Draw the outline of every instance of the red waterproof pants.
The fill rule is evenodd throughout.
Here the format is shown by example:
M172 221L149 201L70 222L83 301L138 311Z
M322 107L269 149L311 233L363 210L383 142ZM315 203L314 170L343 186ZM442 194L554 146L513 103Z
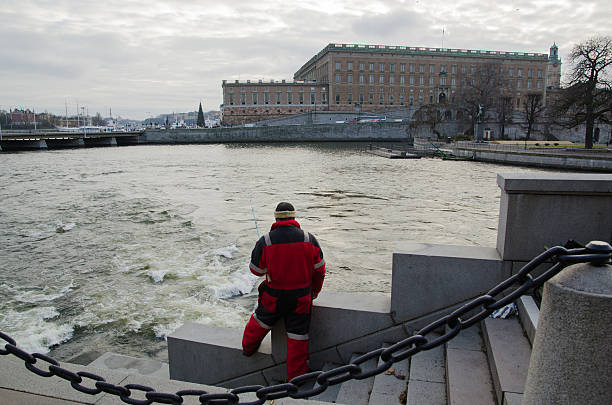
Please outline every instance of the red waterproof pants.
M289 380L293 378L308 372L308 357L309 329L311 316L312 302L311 287L292 290L282 290L274 289L262 282L259 288L258 306L245 327L242 344L245 355L251 355L256 352L261 342L268 332L280 318L284 318L287 335L287 376Z

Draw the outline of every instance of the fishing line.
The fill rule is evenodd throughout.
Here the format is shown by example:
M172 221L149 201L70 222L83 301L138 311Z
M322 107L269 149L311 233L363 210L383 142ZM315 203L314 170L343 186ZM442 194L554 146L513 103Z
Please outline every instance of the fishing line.
M252 202L251 194L249 191L249 200L252 213L252 215L255 225L258 237L259 238L261 237L257 222Z

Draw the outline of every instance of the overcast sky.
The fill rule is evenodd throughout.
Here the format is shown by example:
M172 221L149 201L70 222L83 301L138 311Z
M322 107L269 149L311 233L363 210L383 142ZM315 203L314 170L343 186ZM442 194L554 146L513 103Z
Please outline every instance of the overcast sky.
M292 79L294 71L329 43L351 43L440 47L444 28L444 47L546 53L553 42L557 42L563 61L574 44L594 35L612 35L612 3L608 0L585 1L565 0L515 1L455 0L329 0L308 0L297 2L275 0L241 1L180 0L175 1L139 0L72 1L68 0L0 0L0 110L18 107L64 114L66 101L69 113L76 113L77 104L86 107L92 116L97 111L108 117L110 107L114 116L141 119L162 113L194 111L202 99L204 110L218 110L222 99L221 80Z

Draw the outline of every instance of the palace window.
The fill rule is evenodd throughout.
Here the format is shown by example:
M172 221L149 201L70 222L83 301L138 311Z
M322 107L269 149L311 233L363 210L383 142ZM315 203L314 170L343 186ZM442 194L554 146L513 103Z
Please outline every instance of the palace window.
M395 64L390 64L390 72L393 73L395 72Z
M362 62L360 62L359 65L359 69L360 71L364 71L364 66L366 65Z
M382 84L384 83L384 75L380 75L379 78L379 83Z
M362 74L360 74L359 77L359 83L365 83L364 75Z
M341 68L341 62L335 62L335 68L336 70L340 70Z
M512 77L514 76L514 70L513 68L509 68L509 76Z
M419 68L420 73L424 73L425 71L425 65L423 64L421 64Z
M380 72L384 72L384 65L385 67L384 63L379 63L379 70Z
M442 64L441 67L440 73L441 71L441 73L445 73L446 71L446 65Z
M252 104L257 104L258 102L258 96L256 92L253 92L252 95Z
M457 72L457 65L452 65L452 74L456 74Z
M409 83L410 85L414 85L415 81L414 80L414 76L411 75L409 78Z
M281 92L277 92L276 95L277 104L281 104L282 93Z
M415 65L412 63L409 65L410 73L414 73L415 71Z
M523 70L522 68L518 68L517 71L517 77L522 77Z
M264 92L264 102L265 104L269 104L270 100L270 96L269 92Z
M389 78L389 80L390 84L394 84L395 82L395 76L391 75Z
M348 93L348 100L347 98L348 104L352 104L353 100L353 95L352 93Z
M336 104L340 104L340 94L336 94L335 97Z
M369 77L369 83L372 84L374 83L374 75L370 74Z
M347 66L347 70L352 71L353 69L353 62L348 62Z
M406 68L405 70L406 65L405 63L401 63L400 66L400 71L401 73L405 73L405 72Z
M304 104L304 92L300 92L299 95L299 100L300 104Z
M405 100L403 95L400 95L400 104L403 105L404 105L404 100Z
M292 92L287 92L287 104L292 104Z
M403 85L405 84L405 76L400 76L400 84Z
M425 81L424 80L424 76L420 76L419 80L419 84L422 86L423 86Z
M435 73L435 65L431 64L429 65L430 69L430 73Z
M371 62L369 64L369 69L370 71L374 71L374 64L375 63Z
M341 81L341 76L340 74L336 74L335 77L335 81L336 83L340 83Z
M348 83L352 83L353 81L353 76L352 74L348 74L347 77L347 81Z
M434 84L434 77L430 77L429 80L429 85L433 86Z

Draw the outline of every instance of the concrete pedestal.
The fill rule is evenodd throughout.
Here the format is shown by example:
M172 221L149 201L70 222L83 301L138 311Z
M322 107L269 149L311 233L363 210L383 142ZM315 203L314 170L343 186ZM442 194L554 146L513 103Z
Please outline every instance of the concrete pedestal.
M610 326L612 322L612 266L608 265L599 267L588 264L578 264L567 268L545 284L542 305L524 393L523 405L556 404L562 405L577 404L599 404L610 403L612 380L610 369L612 362L612 339L610 335Z

